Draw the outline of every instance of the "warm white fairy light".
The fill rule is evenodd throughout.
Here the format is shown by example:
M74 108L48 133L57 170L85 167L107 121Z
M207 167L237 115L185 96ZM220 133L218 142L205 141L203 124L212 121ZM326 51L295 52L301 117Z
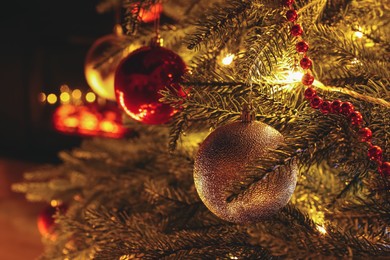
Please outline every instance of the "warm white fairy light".
M316 228L320 233L325 235L327 232L324 226L318 225L317 224Z
M300 82L304 74L302 71L292 70L293 71L289 71L287 76L286 79L287 82L290 83Z
M364 34L360 31L355 31L354 34L355 37L360 39L361 38L362 38Z
M231 65L235 57L235 55L234 54L230 54L230 53L226 55L222 60L222 64L226 66L227 66Z

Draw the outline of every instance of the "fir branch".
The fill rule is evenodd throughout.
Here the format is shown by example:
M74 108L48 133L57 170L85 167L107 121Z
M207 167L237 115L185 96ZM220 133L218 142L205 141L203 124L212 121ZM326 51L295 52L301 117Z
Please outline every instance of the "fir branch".
M220 39L223 34L226 38L228 35L227 31L234 32L239 25L243 22L245 17L245 13L251 6L250 2L239 0L230 0L225 2L223 6L219 6L215 5L212 9L211 13L206 14L198 25L197 32L193 33L187 44L188 49L193 49L197 47L207 39L213 35L213 39Z

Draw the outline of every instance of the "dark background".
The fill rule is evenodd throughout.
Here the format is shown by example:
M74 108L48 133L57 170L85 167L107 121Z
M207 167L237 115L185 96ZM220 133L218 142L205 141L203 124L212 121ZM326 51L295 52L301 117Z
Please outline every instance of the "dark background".
M38 94L42 92L46 93L57 92L62 84L68 84L71 88L88 89L84 76L83 69L85 56L89 48L96 39L112 31L114 16L113 12L102 14L96 13L96 6L99 0L35 0L25 1L10 1L0 8L0 25L2 37L0 43L0 145L0 156L38 162L53 162L57 160L57 154L59 150L68 149L79 144L82 138L78 137L62 135L54 131L51 126L51 114L54 108L53 106L44 105L38 102Z

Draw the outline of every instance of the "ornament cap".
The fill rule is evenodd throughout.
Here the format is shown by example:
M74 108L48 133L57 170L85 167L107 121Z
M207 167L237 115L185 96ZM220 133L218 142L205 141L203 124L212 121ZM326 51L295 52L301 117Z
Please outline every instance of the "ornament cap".
M163 47L164 43L163 45L163 40L159 34L157 35L155 36L157 37L153 37L150 42L150 47Z
M256 116L254 111L251 105L247 104L245 104L244 103L243 108L241 115L241 121L244 123L249 123L255 120Z

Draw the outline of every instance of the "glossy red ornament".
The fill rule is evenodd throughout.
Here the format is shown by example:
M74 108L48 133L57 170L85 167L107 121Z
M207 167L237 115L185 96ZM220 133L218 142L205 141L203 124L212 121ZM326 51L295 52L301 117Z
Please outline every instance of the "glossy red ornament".
M291 6L294 2L294 0L282 0L282 5L287 6Z
M370 160L377 161L375 162L380 162L382 159L382 149L378 146L373 146L368 149L368 154L367 154Z
M54 207L50 205L43 209L38 216L37 223L38 229L41 235L47 237L52 235L55 229L55 222L54 215L55 217L57 210L61 214L65 214L67 210L67 206L65 204L61 204L60 206Z
M343 102L341 105L341 112L345 115L349 116L354 110L354 106L349 102Z
M383 162L379 169L380 169L380 172L383 176L388 177L390 176L390 162Z
M309 48L309 44L305 41L301 41L296 44L296 49L298 53L303 53L307 52Z
M161 124L166 123L177 111L168 104L164 104L158 101L163 96L158 92L170 88L180 93L184 93L179 85L186 70L186 66L181 57L172 51L166 48L158 46L147 47L143 47L129 54L118 66L115 76L115 92L117 101L126 114L136 120L146 124Z
M327 114L331 112L331 102L329 101L323 101L320 106L320 108L319 106L320 110L323 114Z
M297 20L298 16L297 12L294 10L288 10L286 13L286 17L288 21L293 22Z
M305 98L310 100L314 97L316 96L316 90L314 88L310 87L309 87L305 90L304 94Z
M302 83L307 86L313 85L312 84L314 81L314 76L309 73L307 73L303 75L302 79Z
M321 98L317 96L316 96L312 98L310 104L312 108L317 108L315 109L319 108L323 101L322 98Z
M362 128L358 131L359 139L362 142L370 142L372 137L372 132L369 128L365 127L363 128Z
M298 24L296 24L292 26L290 31L291 33L291 35L296 36L296 37L302 35L303 31L302 27Z
M341 113L342 110L341 109L342 101L338 100L334 100L331 105L332 111L334 113Z
M363 122L363 117L359 111L353 111L349 116L350 119L352 124L357 126L362 124Z
M312 60L310 58L306 57L302 58L300 62L300 66L304 69L308 69L312 67Z

